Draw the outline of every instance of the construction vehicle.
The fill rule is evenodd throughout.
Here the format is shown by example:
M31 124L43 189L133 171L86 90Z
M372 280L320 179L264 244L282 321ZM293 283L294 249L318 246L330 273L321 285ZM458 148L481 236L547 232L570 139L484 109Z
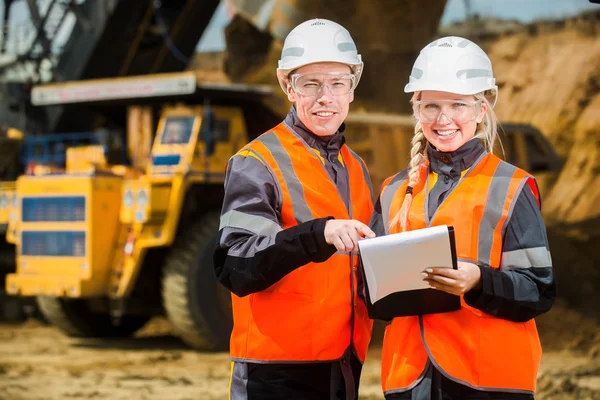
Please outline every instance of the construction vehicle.
M214 350L227 348L231 327L230 294L216 282L212 265L212 252L215 243L223 194L224 170L228 158L252 138L248 132L260 133L279 121L259 101L271 94L271 88L240 85L205 85L196 82L193 72L51 85L34 88L32 98L35 104L73 106L114 113L119 108L127 113L129 165L112 165L107 162L105 147L97 144L67 148L64 169L57 165L37 165L29 173L18 178L11 199L13 217L8 224L7 241L16 245L17 273L7 275L6 288L10 295L36 296L41 311L48 321L72 336L118 337L131 335L151 318L164 312L176 332L185 342L198 349ZM150 90L153 94L139 95L143 90ZM177 103L168 103L169 97L177 99ZM154 124L154 112L159 116Z
M219 0L181 0L160 2L155 0L112 0L108 1L66 0L37 1L33 0L9 0L4 2L4 30L0 43L0 112L1 121L28 134L53 131L72 131L70 126L79 119L76 114L66 114L60 104L47 110L30 106L31 89L33 85L51 81L73 81L156 73L178 72L184 70L219 3ZM18 3L26 8L30 17L23 21L22 12L10 12Z
M70 81L108 77L184 71L220 0L182 0L163 2L152 0L73 1L69 0L6 0L3 5L3 31L0 39L0 134L7 126L25 133L25 144L36 140L35 149L53 157L63 158L47 163L36 161L35 170L59 170L64 167L66 153L63 145L73 145L73 141L54 137L46 143L42 132L72 132L91 129L88 110L78 110L58 104L48 107L34 107L31 100L33 86L44 82L55 81ZM23 171L35 167L23 162L26 155L22 154L21 145L0 136L0 181L14 181ZM15 261L14 245L0 240L0 281L3 289L6 274L15 272ZM0 320L4 314L15 315L12 302L17 298L8 298L0 289ZM125 126L125 114L118 107L108 111L120 126ZM56 154L50 154L43 147L51 144ZM0 226L6 232L7 220L0 220ZM27 10L16 12L12 8L22 6ZM10 214L0 209L0 213L7 219ZM78 142L80 135L71 135ZM5 303L10 310L4 313ZM22 19L23 13L30 18Z

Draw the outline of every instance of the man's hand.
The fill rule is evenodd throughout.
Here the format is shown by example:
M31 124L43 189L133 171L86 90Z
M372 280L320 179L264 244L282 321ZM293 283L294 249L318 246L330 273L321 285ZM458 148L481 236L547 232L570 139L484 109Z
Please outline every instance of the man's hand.
M480 286L481 273L478 266L471 263L459 261L456 270L451 268L438 268L434 267L428 268L422 273L423 278L432 288L456 295L463 295L475 287Z
M357 251L357 244L360 239L364 237L372 238L376 236L375 234L368 226L361 222L356 220L337 220L333 219L326 222L324 233L326 242L331 245L334 245L338 251L343 252Z

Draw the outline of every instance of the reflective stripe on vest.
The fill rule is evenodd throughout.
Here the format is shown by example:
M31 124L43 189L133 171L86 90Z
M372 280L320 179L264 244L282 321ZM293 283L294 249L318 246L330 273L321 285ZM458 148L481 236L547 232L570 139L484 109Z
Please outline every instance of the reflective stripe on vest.
M266 290L243 297L232 296L234 323L230 349L233 360L240 361L277 362L296 362L327 361L339 359L347 348L353 345L360 359L364 361L371 334L372 322L368 317L365 303L355 295L358 287L357 254L337 253L324 263L310 263L293 271ZM367 224L373 211L372 192L366 168L360 159L343 146L340 152L348 172L351 203L350 213L319 158L299 137L281 124L269 132L265 133L242 149L256 155L268 167L275 177L282 196L280 208L283 230L317 218L332 216L338 219L356 219ZM277 233L277 229L259 217L227 213L224 217L233 226L255 232ZM229 226L222 221L221 228Z
M404 171L399 173L393 177L388 181L384 182L380 197L381 197L382 218L383 218L385 229L385 233L389 235L389 217L391 204L394 197L397 193L399 188L404 185L408 178L407 173Z
M461 297L462 307L460 311L394 319L386 329L382 359L382 384L385 393L406 391L417 384L422 377L428 357L446 376L460 383L477 389L529 393L534 391L541 354L541 349L534 320L523 323L513 322L494 317L468 306ZM426 221L427 199L427 184L413 191L413 203L411 207L411 229L419 229L429 226L454 225L458 257L463 260L487 264L498 270L503 265L502 238L518 195L528 179L534 179L525 172L488 154L471 169L439 206L430 222ZM383 216L386 226L401 207L407 183L403 182L394 188L385 187L382 208L388 210ZM535 263L541 255L537 253L531 255L531 260ZM420 181L427 181L427 171L421 174ZM399 232L399 226L392 226L391 233ZM395 193L385 193L389 189Z
M220 221L220 229L227 227L244 229L256 235L267 236L274 235L283 229L276 223L271 220L261 216L248 214L236 210L232 210L221 216Z

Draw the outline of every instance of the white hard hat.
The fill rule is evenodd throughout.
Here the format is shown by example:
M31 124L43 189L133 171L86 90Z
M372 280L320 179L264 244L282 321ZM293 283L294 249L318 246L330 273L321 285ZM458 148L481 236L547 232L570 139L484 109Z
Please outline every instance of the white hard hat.
M403 90L407 93L428 90L441 91L465 95L472 95L489 90L493 92L492 106L494 105L497 94L497 89L490 59L480 47L471 41L460 37L451 36L439 39L432 42L422 49L414 64L408 83Z
M286 93L286 80L290 72L305 65L322 62L335 62L349 65L356 77L356 85L360 79L363 67L363 63L350 33L342 26L334 22L324 19L313 19L301 23L292 30L285 39L277 70L277 77L282 88Z

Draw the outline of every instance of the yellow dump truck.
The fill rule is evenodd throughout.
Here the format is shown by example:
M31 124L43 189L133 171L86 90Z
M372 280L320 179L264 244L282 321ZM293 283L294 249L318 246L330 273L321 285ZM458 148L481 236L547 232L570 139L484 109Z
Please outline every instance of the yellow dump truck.
M165 313L175 330L185 342L198 349L223 349L227 347L231 326L230 295L215 280L212 263L212 253L218 228L226 163L231 155L249 141L248 120L258 134L257 125L276 123L275 119L257 111L261 99L270 94L270 88L244 85L206 85L196 82L193 72L152 76L76 82L35 87L32 96L35 105L56 105L85 107L87 111L122 109L127 116L127 136L130 165L112 165L107 162L107 149L101 144L67 148L65 165L29 165L29 173L18 178L14 187L6 193L10 208L0 213L13 213L8 225L7 240L16 246L17 272L6 277L6 290L10 295L37 296L41 311L48 321L72 336L114 337L131 335L152 317Z

